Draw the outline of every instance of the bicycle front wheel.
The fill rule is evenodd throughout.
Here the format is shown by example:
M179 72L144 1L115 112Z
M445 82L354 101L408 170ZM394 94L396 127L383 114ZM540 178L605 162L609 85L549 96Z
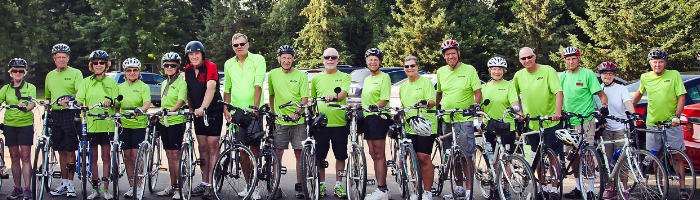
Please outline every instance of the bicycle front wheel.
M187 200L191 199L192 184L192 180L193 166L192 154L190 144L184 143L181 148L179 166L180 177L179 178L181 197L183 200Z
M5 155L4 150L5 152L5 146L4 141L0 139L0 166L4 167L1 169L0 170L2 170L1 173L6 173L8 168L5 162ZM2 178L0 178L0 189L2 186Z
M494 192L495 180L490 169L492 168L492 166L487 159L485 159L486 156L482 147L477 145L475 149L474 156L474 166L475 170L474 174L475 184L475 191L480 191L483 197L487 199L491 199L495 194Z
M647 151L641 150L635 150L630 156L623 160L619 160L617 164L621 165L618 170L615 180L620 197L625 200L630 199L665 199L667 192L669 182L667 178L667 174L660 160L654 155ZM647 158L651 161L648 165L644 165L642 161Z
M422 179L420 166L418 158L416 152L410 144L402 147L405 154L402 156L403 160L402 170L405 170L404 177L406 188L406 196L410 199L420 199L423 192L423 183Z
M606 187L607 180L604 174L605 169L603 168L605 167L600 156L593 146L587 146L582 149L580 156L580 160L578 168L578 171L580 175L580 181L581 189L584 193L583 198L585 200L595 200L601 198Z
M253 167L258 165L254 155L250 149L241 145L235 145L232 149L228 149L221 154L214 165L213 174L213 190L215 195L218 200L228 199L234 197L239 197L238 199L248 200L252 197L254 187L257 182L257 170Z
M119 199L119 178L121 177L120 173L124 173L120 171L123 169L121 164L123 160L122 156L121 151L118 144L114 143L116 144L112 144L112 148L111 163L110 168L111 166L111 176L112 192L111 190L114 199L117 200Z
M161 141L156 138L153 143L153 148L151 148L151 150L149 154L149 159L148 163L150 163L147 170L148 170L148 178L147 176L148 188L151 193L157 192L156 191L156 186L160 169L162 165L161 161L161 157L162 145Z
M439 138L435 138L435 144L432 151L431 160L434 167L434 177L433 186L431 190L434 196L439 196L443 189L444 182L447 176L445 164L445 152Z
M48 163L47 158L49 154L45 152L44 147L45 143L41 142L36 148L35 152L33 172L32 175L32 191L34 192L33 197L38 200L43 199L43 195L47 185L47 180L51 178L50 174L47 170Z
M80 147L79 158L78 160L79 164L79 172L80 172L79 176L82 182L82 192L83 200L87 200L88 193L88 189L87 185L90 184L91 178L88 174L89 168L88 169L89 157L89 146L88 146L85 141Z
M685 189L685 194L689 195L689 199L693 199L696 186L696 175L693 166L692 162L689 158L684 152L670 147L669 152L672 155L668 155L663 159L666 164L667 172L668 170L669 187L667 199L672 200L682 199L683 192L680 190ZM685 165L688 165L689 169L687 171Z
M528 162L520 156L515 155L505 156L505 159L503 163L499 163L497 173L498 180L496 180L499 195L501 199L521 199L526 200L535 199L539 189L537 186L536 180Z
M354 146L350 155L349 160L350 160L347 164L347 176L346 178L348 190L347 192L349 200L364 200L366 191L367 176L366 165L366 158L363 149Z
M473 176L469 175L473 173L474 166L472 160L467 157L461 150L457 149L453 149L454 152L450 158L448 163L450 167L449 172L449 178L451 186L451 194L452 199L458 200L469 199L466 195L466 190L471 190L472 187L469 186L473 184Z
M541 160L540 173L543 174L543 180L540 180L540 184L546 188L546 191L551 191L555 188L561 192L558 192L561 200L562 194L561 190L562 186L559 182L563 176L561 176L560 165L557 156L552 149L547 148L543 150L544 154Z
M279 185L281 173L281 164L277 155L272 149L265 149L261 152L262 154L258 163L260 167L258 174L258 178L257 189L260 195L262 200L269 200L273 199L276 193L279 189Z
M143 198L144 192L146 185L146 177L148 174L148 156L150 149L149 145L146 143L140 143L139 148L135 165L133 181L133 195L135 199L139 200Z
M305 182L302 184L306 200L318 200L319 196L319 185L318 168L312 146L306 146L301 153L301 170L302 180Z

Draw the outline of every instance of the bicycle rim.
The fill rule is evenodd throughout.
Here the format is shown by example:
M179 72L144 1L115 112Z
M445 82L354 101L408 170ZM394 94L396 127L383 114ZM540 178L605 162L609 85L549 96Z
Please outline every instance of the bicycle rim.
M272 199L279 188L280 175L281 171L281 164L277 155L272 149L264 149L262 153L261 160L259 160L259 164L261 167L260 171L258 175L258 189L261 199L270 200Z
M674 200L681 199L681 188L686 188L686 192L691 197L688 199L693 199L696 183L696 175L693 169L692 162L686 154L680 150L671 148L669 151L669 153L674 156L667 155L664 159L667 163L667 167L669 183L669 188L668 192L667 199ZM681 156L680 162L675 162L672 158L677 156ZM681 169L680 171L673 167L671 167L676 165L680 165ZM689 165L689 169L685 169L685 165ZM684 183L680 181L683 179ZM681 187L683 185L686 187Z
M547 148L543 151L544 155L541 160L542 167L544 180L540 180L540 183L546 186L546 191L550 191L555 188L554 183L559 181L561 177L560 174L559 162L556 155L552 149ZM560 198L561 196L563 194L560 194Z
M246 147L237 145L232 149L228 149L221 154L220 155L215 164L213 172L213 188L215 196L219 200L227 199L233 197L237 197L240 199L248 200L252 197L252 192L248 192L243 196L239 196L238 193L244 191L251 191L257 180L257 171L251 167L256 166L255 155ZM242 159L248 159L249 165L244 166L246 161Z
M514 155L510 155L505 158L505 165L499 163L497 171L497 186L500 198L503 199L535 199L535 198L539 191L538 185L528 162L520 156Z
M444 184L446 171L445 162L445 153L441 142L437 141L440 140L436 138L435 143L433 147L431 158L432 163L434 167L434 177L433 186L431 190L434 196L439 196L442 192Z
M47 163L45 158L49 156L44 150L42 145L37 145L35 153L33 170L32 177L32 190L34 193L33 197L38 200L43 199L43 196L47 177L46 174Z
M473 163L458 149L454 151L454 152L449 161L450 168L449 173L449 178L451 186L451 194L452 199L460 200L467 199L466 195L464 191L471 189L466 187L469 183L473 183L468 175L472 171L473 167ZM458 189L461 187L463 189Z
M408 146L403 147L405 153L407 154L403 156L405 158L403 167L405 178L406 191L407 195L410 199L419 199L423 192L423 185L421 173L420 166L417 155L412 146L408 145Z
M82 188L83 200L87 200L88 193L88 189L87 185L90 184L90 176L88 176L88 162L89 154L88 150L89 146L84 144L82 146L81 144L81 149L79 163L80 161L80 173L81 171L80 177L82 181Z
M53 177L52 175L57 166L58 166L60 172L60 166L56 157L56 152L49 146L48 151L49 152L47 161L47 166L45 169L48 177L46 182L45 183L45 191L51 191L51 187L53 182ZM50 145L50 143L46 144Z
M155 193L156 191L156 186L158 181L159 170L161 167L161 157L162 145L159 140L155 140L153 144L154 144L152 150L150 151L149 162L150 164L148 168L148 173L147 182L149 187L148 188L151 193Z
M616 183L619 195L623 199L665 199L668 187L668 181L666 171L661 167L655 167L658 166L663 166L661 161L648 151L640 150L635 150L630 157L625 160L618 161L619 167L616 177ZM648 166L643 165L642 162L647 157L651 157L652 161L650 165ZM629 192L628 195L624 193Z
M3 166L2 171L2 173L7 173L7 166L5 162L5 155L4 151L5 149L5 145L3 140L0 140L0 166ZM3 180L1 178L0 181L0 188L1 188L3 184L2 185Z
M111 191L114 199L117 200L119 199L119 187L120 169L121 164L117 165L112 164L115 163L121 163L123 159L119 159L124 155L120 154L122 153L117 144L113 144L112 148L112 152L111 161L112 165L110 165L111 169L111 179L112 189Z
M488 199L492 197L495 185L495 181L492 175L489 164L484 157L485 157L483 148L480 146L476 146L473 159L475 172L474 171L475 191L480 191L483 197Z
M181 198L184 200L188 200L191 198L192 184L192 178L191 173L193 173L192 164L191 150L189 144L183 144L181 148L180 158L179 165L180 178L179 182L181 191Z
M604 168L601 158L595 148L591 146L587 146L582 149L580 156L580 160L578 168L578 172L580 175L580 179L581 189L584 193L583 198L585 200L592 200L601 198L606 184L606 180L603 174Z
M391 144L391 149L392 149L391 153L392 159L394 162L392 168L393 174L398 185L399 190L399 194L400 192L402 198L406 198L407 192L406 193L407 190L406 185L407 187L405 172L403 166L403 160L401 156L401 152L400 145L398 140L392 140L390 144Z
M148 172L148 156L149 148L148 144L142 143L139 148L135 165L133 181L133 194L135 199L143 199L144 192L146 185L146 180Z
M347 194L349 200L363 200L365 196L366 190L367 173L366 172L366 159L363 150L358 147L353 147L352 151L350 155L350 160L347 165L348 165L347 170L348 169L346 178L348 189Z
M304 181L303 185L303 189L305 196L306 200L318 200L319 196L319 188L318 169L312 147L308 146L303 149L301 157L301 168L302 180Z

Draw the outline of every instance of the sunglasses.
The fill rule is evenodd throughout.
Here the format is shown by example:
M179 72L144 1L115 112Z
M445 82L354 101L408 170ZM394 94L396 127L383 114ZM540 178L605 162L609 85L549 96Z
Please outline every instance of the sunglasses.
M164 63L163 68L176 68L179 66L175 64L165 64Z
M93 62L93 65L106 65L107 62Z
M418 66L416 64L412 64L410 65L404 65L404 68L414 68Z
M247 43L245 42L237 44L232 44L233 47L245 46Z
M25 73L25 70L11 70L11 73Z
M139 70L137 69L129 69L125 70L125 72L130 73L135 72L139 72Z
M533 55L525 57L523 57L519 58L524 61L524 60L531 59L535 56Z
M324 59L329 60L333 60L338 59L338 56L323 56Z

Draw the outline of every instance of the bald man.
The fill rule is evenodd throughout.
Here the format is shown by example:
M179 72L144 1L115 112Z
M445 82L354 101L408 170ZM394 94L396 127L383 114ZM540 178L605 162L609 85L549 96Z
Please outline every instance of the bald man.
M543 121L543 126L544 147L553 149L555 153L560 154L563 152L563 146L556 140L555 131L563 128L562 123L558 122L561 117L563 101L563 95L560 81L555 70L550 66L537 64L535 52L530 47L525 47L520 50L519 55L520 63L525 67L515 74L513 81L516 88L516 93L521 94L522 109L521 114L528 114L533 117L538 115L543 116L552 116L552 121ZM542 184L542 195L537 195L537 199L544 198L551 200L558 200L559 198L557 187L559 182L555 181L551 185ZM532 150L537 151L540 138L539 134L528 136L528 143L532 146ZM540 127L538 121L531 121L528 126L530 130L538 130ZM543 180L539 168L537 171L539 179ZM535 163L539 163L538 159Z

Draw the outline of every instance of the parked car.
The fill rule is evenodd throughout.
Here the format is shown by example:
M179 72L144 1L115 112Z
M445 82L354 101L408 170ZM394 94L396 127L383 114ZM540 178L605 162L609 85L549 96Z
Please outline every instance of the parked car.
M370 75L369 69L365 68L355 70L350 73L352 80L348 97L347 102L349 104L361 104L361 96L364 79ZM381 71L388 74L391 80L392 85L398 82L407 78L403 68L380 68ZM423 70L418 70L419 75L427 74L427 72Z
M147 72L141 72L142 77L141 81L145 83L150 87L151 101L155 106L160 106L161 100L161 89L162 83L166 78L158 74ZM122 84L125 80L125 74L122 72L110 72L105 75L117 81L118 84Z
M402 84L408 81L408 78L404 79L393 84L392 83L391 89L391 93L389 105L391 107L401 107L400 94L399 96L400 90L400 88ZM422 74L421 76L425 77L431 80L432 84L433 84L435 89L436 89L437 78L437 74Z

